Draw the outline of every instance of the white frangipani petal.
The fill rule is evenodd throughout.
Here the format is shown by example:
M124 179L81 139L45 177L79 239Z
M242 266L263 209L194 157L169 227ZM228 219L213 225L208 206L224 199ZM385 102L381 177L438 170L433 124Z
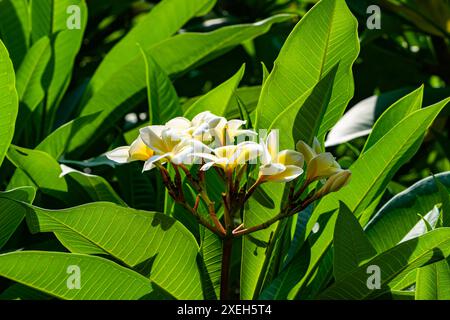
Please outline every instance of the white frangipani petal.
M259 171L259 178L261 181L284 182L290 181L300 176L303 172L302 168L304 163L303 155L297 151L291 150L284 150L280 152L278 150L278 136L276 131L271 131L267 137L265 142L261 140L260 145L263 147L261 160L262 164Z
M191 121L183 117L177 117L167 122L166 125L169 128L176 130L186 130L190 128L191 126Z
M156 167L155 163L159 161L163 164L166 161L160 161L167 157L170 155L168 154L162 154L164 155L153 156L150 158L144 163L143 172L151 170Z
M118 163L128 163L129 161L129 153L130 147L128 146L122 146L124 147L119 147L113 150L108 152L105 154L108 159Z

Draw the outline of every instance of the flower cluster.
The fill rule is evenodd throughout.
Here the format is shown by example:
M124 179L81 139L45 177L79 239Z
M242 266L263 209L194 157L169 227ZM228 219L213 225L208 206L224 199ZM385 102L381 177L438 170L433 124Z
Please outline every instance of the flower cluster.
M232 220L234 215L251 196L257 187L266 182L292 182L288 203L273 222L302 210L305 206L331 192L337 191L349 182L351 174L349 170L343 170L330 152L325 152L316 138L311 146L302 141L297 142L296 150L278 150L278 130L272 130L264 139L253 130L245 129L246 122L238 119L229 120L206 111L199 114L191 120L181 117L174 118L163 125L153 125L142 128L138 137L130 146L119 147L106 154L109 159L119 163L125 163L133 161L144 161L143 172L159 167L170 196L194 214L201 223L222 236L229 234L238 235L255 231L267 227L267 224L246 229L241 225L236 228ZM215 168L225 182L226 190L223 194L223 204L225 208L225 228L215 214L215 205L209 199L204 177L205 171ZM185 178L198 194L195 205L191 207L187 204L183 193L181 171L184 172ZM197 211L200 199L207 205L214 226L210 225ZM163 164L169 163L175 169L175 177L172 176ZM187 165L200 165L194 177ZM315 190L304 198L303 195L312 184ZM246 180L243 186L240 180ZM248 181L254 181L249 186Z

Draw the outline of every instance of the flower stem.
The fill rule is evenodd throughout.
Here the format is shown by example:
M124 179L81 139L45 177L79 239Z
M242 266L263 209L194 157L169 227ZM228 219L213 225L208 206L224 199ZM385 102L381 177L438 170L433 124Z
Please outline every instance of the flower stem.
M231 263L231 258L233 239L232 237L225 237L222 242L222 253L221 274L220 300L229 300L229 279Z

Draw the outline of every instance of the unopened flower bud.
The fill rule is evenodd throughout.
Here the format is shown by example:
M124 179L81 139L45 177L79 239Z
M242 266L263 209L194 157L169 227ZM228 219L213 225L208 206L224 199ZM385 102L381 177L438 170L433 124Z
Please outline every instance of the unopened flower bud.
M323 196L327 194L332 192L336 192L345 186L350 182L351 178L351 171L349 170L342 170L337 173L333 175L328 179L324 185L318 192L318 196Z
M316 137L315 137L313 141L313 143L312 147L307 144L303 141L298 141L296 145L296 150L303 154L305 160L307 164L315 157L322 152L322 149L320 143Z
M307 164L313 159L316 155L313 149L303 141L298 141L296 145L296 150L303 154L305 160Z
M331 153L325 152L327 153L322 153L314 157L309 163L307 169L307 177L308 181L313 181L318 179L327 178L337 173L342 170L339 164L335 159Z

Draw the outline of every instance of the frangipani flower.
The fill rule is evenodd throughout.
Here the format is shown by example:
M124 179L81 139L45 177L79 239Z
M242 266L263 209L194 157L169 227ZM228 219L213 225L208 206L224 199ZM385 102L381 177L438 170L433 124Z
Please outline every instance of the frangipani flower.
M215 127L210 130L212 134L216 140L218 146L224 146L229 145L234 143L235 138L243 135L250 136L256 136L257 134L256 132L251 130L241 129L242 126L246 124L246 121L240 120L235 120L237 119L227 121L225 118L221 118L218 122Z
M212 129L216 127L218 124L223 118L216 115L208 111L207 111L200 113L193 118L191 122L191 128L192 132L191 133L193 137L194 137L207 133Z
M179 134L195 138L200 140L204 138L203 135L216 126L222 118L215 115L208 111L199 114L192 119L192 121L184 117L177 117L167 122L165 126L174 130Z
M303 141L299 141L296 146L296 148L299 152L303 154L307 164L307 180L311 182L312 181L319 179L327 178L343 170L330 152L322 152L320 144L316 137L314 140L312 148Z
M262 151L262 147L258 144L254 142L243 142L237 145L234 145L219 147L213 150L214 154L208 153L196 153L192 155L200 158L209 161L201 167L201 171L205 171L209 169L214 166L222 168L225 172L230 172L240 165L244 165L245 163L253 160L259 157Z
M148 160L154 154L153 150L148 147L142 140L139 135L138 138L129 146L125 146L119 147L111 151L106 153L107 158L115 162L120 163L126 163L139 160L144 161Z
M145 145L152 149L154 151L154 155L147 160L144 165L143 171L147 171L152 169L156 166L155 163L158 162L162 164L168 161L176 165L190 162L194 151L198 151L201 152L205 150L212 151L212 150L199 141L193 139L187 136L182 130L177 130L181 128L181 126L174 129L173 125L177 122L181 123L183 121L177 118L172 120L164 126L150 126L140 129L140 136Z
M261 140L263 151L261 159L262 164L260 167L259 176L262 181L286 182L292 181L303 173L304 158L302 154L293 150L285 150L278 152L277 136L274 130L268 136L265 142Z

